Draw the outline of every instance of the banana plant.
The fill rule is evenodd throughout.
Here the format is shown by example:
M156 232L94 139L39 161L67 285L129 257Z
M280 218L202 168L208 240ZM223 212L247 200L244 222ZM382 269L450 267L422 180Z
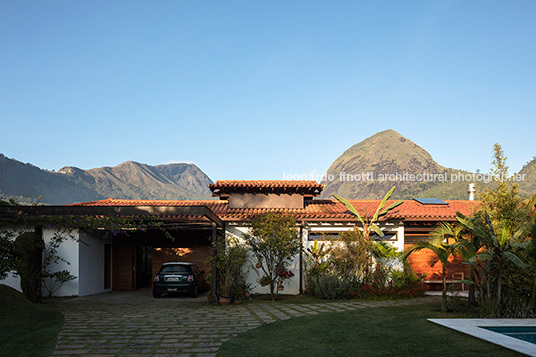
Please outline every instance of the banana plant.
M507 226L503 225L498 228L494 227L488 213L484 212L486 228L482 229L465 217L460 214L457 218L458 222L462 224L472 235L481 239L484 243L483 249L468 262L475 262L479 260L486 262L482 272L495 279L497 288L496 292L497 302L496 317L502 316L501 300L502 296L502 283L505 265L508 261L523 269L527 266L516 254L517 249L527 249L527 245L524 241L528 234L526 225L512 233Z
M333 197L345 205L348 210L354 215L358 222L361 226L363 237L369 241L371 232L375 233L379 236L383 238L384 234L377 224L379 220L379 218L385 215L390 211L404 203L401 200L394 203L386 207L385 207L389 198L390 198L397 186L393 186L384 197L376 209L374 215L370 219L366 214L364 219L354 206L347 200L333 193Z
M356 234L361 235L366 242L370 243L372 236L376 235L380 237L385 235L378 225L379 219L384 216L392 210L404 203L404 201L398 201L386 206L389 199L396 188L394 185L386 194L377 207L372 217L369 217L365 212L365 216L362 216L352 204L347 200L340 196L333 194L334 198L343 203L350 213L356 217L357 224L354 228ZM364 268L364 272L365 280L369 278L369 272L371 251L373 248L372 244L369 244L367 263Z

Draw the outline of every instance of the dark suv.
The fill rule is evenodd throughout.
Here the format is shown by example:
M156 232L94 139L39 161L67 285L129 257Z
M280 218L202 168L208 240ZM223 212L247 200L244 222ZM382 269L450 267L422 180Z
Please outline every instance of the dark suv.
M204 290L205 279L204 276L204 271L200 271L198 267L193 263L177 262L169 262L162 265L159 271L154 277L152 293L154 298L159 298L164 293L189 293L191 297L197 297L198 293Z

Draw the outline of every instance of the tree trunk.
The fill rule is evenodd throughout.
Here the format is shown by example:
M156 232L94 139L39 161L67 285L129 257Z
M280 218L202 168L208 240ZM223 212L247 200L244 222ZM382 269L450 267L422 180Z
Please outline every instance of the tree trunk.
M499 269L497 283L497 304L496 317L502 317L501 300L502 280L502 271L500 266Z
M442 297L441 312L447 312L447 294L446 275L446 269L445 264L443 264L442 269L442 276L443 284Z
M473 306L477 305L476 304L475 289L476 280L475 282L475 270L473 265L471 265L470 268L470 278L473 283L469 285L468 300L469 304Z
M38 303L42 303L43 277L43 248L44 244L43 237L43 230L42 226L35 226L34 235L34 250L33 254L34 272L35 273L33 291L34 298L33 302Z

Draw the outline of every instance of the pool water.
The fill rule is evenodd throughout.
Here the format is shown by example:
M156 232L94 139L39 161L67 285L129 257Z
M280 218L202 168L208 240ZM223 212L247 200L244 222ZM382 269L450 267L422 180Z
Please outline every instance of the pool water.
M515 338L535 344L536 344L536 326L502 326L486 327L482 326L480 327L494 332L499 333Z

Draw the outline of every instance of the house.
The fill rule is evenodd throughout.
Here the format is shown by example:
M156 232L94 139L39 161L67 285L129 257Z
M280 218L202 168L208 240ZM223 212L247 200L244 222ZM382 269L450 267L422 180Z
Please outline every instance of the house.
M259 215L269 212L279 212L293 216L297 222L301 241L304 248L310 247L315 240L322 239L326 235L335 236L354 227L357 220L338 200L319 199L323 186L314 181L302 181L257 180L253 181L219 181L209 186L216 200L136 200L112 199L61 206L13 207L0 207L0 217L8 218L16 214L37 215L74 215L150 217L159 221L168 233L164 233L162 229L133 230L125 234L111 235L103 231L86 231L82 229L72 231L76 239L66 241L60 248L59 254L69 261L69 265L60 262L56 268L68 270L79 278L67 283L57 292L58 296L78 295L82 296L114 290L132 290L150 288L153 276L162 263L168 261L187 261L197 263L202 269L207 270L206 261L213 254L212 243L224 235L231 235L240 238L247 231L250 220ZM402 251L424 238L441 222L455 222L456 211L470 216L478 206L478 201L407 200L381 219L380 226L385 235L383 239ZM294 259L290 270L296 275L285 284L285 293L298 294L304 290L304 258L301 252ZM425 251L421 251L410 257L411 263L416 272L432 277L440 271L439 265L433 267L434 257ZM373 214L380 200L351 200L352 205L364 216ZM248 279L256 288L253 292L267 292L256 284L258 276L255 269L251 266ZM450 274L454 272L465 272L466 266L453 262L448 268ZM2 282L17 288L21 288L17 278L11 277ZM38 227L45 241L53 234L52 230Z

